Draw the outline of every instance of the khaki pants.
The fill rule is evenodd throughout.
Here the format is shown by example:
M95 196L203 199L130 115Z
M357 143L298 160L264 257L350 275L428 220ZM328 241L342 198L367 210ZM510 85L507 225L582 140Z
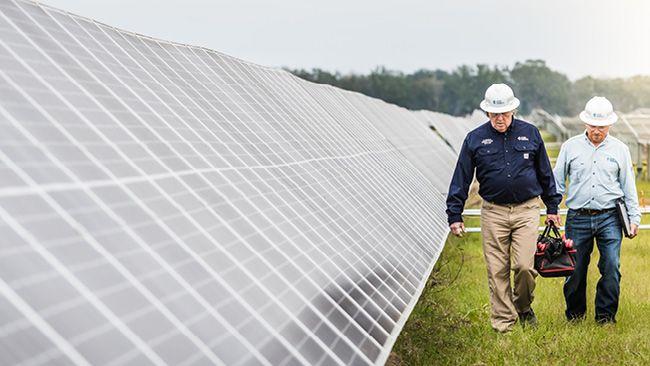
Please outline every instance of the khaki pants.
M540 215L539 211L540 207L539 199L536 197L523 203L508 205L499 205L484 201L482 206L481 217L481 229L483 241L483 251L487 269L491 308L491 324L494 329L501 332L506 331L516 323L519 312L525 312L529 310L534 298L535 280L537 273L534 269L534 258ZM514 287L511 287L510 276L511 269L514 273Z

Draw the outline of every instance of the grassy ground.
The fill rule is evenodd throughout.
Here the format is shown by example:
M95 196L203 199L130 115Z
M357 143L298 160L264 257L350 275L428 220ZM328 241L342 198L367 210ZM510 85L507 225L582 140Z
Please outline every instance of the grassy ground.
M650 365L650 284L647 280L650 276L650 252L648 248L650 241L650 232L643 232L637 239L623 241L621 299L617 324L613 326L597 326L593 320L593 301L598 274L595 265L590 266L588 294L589 309L587 319L581 323L571 324L565 322L563 312L562 279L538 278L534 307L540 322L538 329L523 329L517 326L513 333L499 334L490 329L487 281L479 234L471 234L462 239L450 238L422 295L394 348L388 365L517 365L544 364L609 365L613 364ZM597 262L597 252L592 258L592 263Z
M497 334L490 328L487 277L481 247L480 234L469 234L462 238L449 238L423 293L395 345L388 364L393 366L412 365L528 365L532 364L557 365L565 364L586 365L650 365L650 252L650 231L644 231L634 240L624 239L621 257L622 280L618 322L615 326L597 326L593 320L593 302L596 283L599 277L596 265L598 258L597 250L593 253L588 280L588 312L586 321L571 325L564 320L563 279L538 278L534 308L540 322L537 329L523 329L517 326L513 333ZM650 182L638 181L637 186L641 205L650 205ZM466 207L481 207L474 186ZM466 219L466 227L479 227L479 218ZM549 157L557 157L558 149L549 149ZM650 215L644 215L642 223L650 223ZM545 141L550 141L549 136L544 136Z

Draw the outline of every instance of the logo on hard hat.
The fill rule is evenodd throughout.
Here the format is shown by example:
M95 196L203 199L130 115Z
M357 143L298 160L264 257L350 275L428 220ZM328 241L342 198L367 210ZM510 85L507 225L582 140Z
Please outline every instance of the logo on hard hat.
M481 109L489 113L502 113L515 110L519 105L519 100L515 97L511 88L504 84L492 84L486 91L483 101L481 101L480 106Z
M584 122L590 125L597 126L608 126L614 124L618 119L618 117L614 111L611 102L606 98L597 96L592 98L586 103L585 108L579 115L579 118Z

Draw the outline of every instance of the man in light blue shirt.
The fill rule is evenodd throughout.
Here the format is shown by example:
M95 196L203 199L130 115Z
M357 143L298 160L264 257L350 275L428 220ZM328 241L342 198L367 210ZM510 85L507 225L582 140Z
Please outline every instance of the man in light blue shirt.
M566 220L566 237L572 239L577 250L575 273L565 280L564 293L566 304L566 316L568 320L582 320L586 312L586 292L587 272L595 238L600 255L598 266L601 276L598 282L595 303L595 318L598 323L615 323L615 317L618 307L620 288L620 252L622 237L622 225L617 215L615 204L618 199L623 199L627 207L629 219L631 224L630 237L636 236L641 217L639 207L631 158L629 148L621 141L609 135L609 129L618 119L610 102L605 97L594 97L587 103L584 111L580 114L580 118L586 125L585 133L571 138L562 145L554 170L557 192L563 195L567 189L565 183L568 178L568 188L566 204L569 209Z

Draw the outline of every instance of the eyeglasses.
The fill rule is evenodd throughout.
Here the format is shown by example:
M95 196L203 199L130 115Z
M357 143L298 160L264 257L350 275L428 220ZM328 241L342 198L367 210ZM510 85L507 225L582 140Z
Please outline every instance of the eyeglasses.
M491 118L497 118L500 116L507 118L511 117L513 114L512 110L507 112L498 113L488 112L488 116Z
M592 130L604 131L608 129L611 126L595 126L586 124L587 129Z

